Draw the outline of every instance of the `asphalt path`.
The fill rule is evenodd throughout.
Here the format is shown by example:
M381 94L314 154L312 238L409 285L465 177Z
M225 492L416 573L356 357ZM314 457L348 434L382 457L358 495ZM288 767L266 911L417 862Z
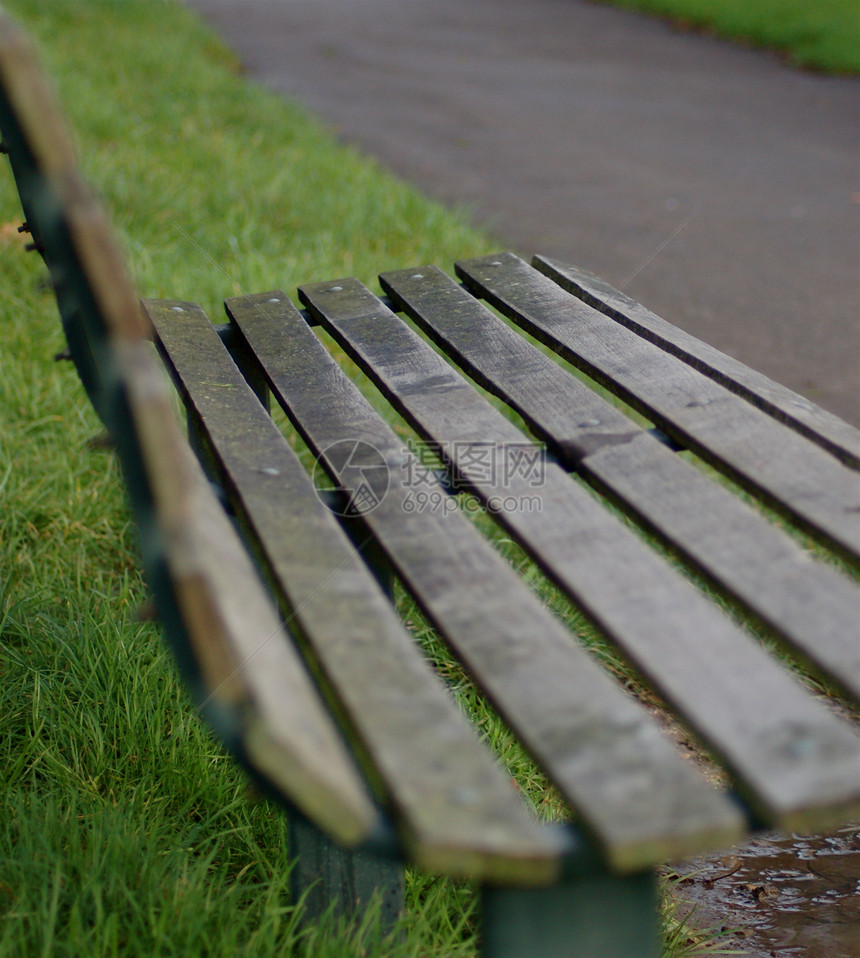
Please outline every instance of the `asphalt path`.
M860 194L858 152L860 80L813 75L785 66L776 56L678 29L666 23L580 0L185 0L208 19L240 57L251 78L306 105L339 134L430 195L467 209L474 221L521 255L543 252L590 269L671 321L860 426ZM383 263L379 269L415 264Z

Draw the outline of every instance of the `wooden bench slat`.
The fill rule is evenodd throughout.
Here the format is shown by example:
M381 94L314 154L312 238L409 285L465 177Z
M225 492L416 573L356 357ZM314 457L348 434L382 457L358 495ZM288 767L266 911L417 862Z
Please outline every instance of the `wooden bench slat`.
M327 449L344 440L371 443L391 467L391 486L381 503L363 517L422 607L558 787L579 812L617 869L632 869L676 855L684 847L720 846L742 827L738 812L677 755L653 721L599 668L470 523L459 513L437 515L409 508L406 498L404 443L371 408L285 297L277 313L259 308L268 296L228 300L228 312L261 362L272 389L311 448L325 461Z
M528 549L545 570L615 640L660 693L733 769L760 815L786 827L814 827L851 808L860 811L860 739L790 678L781 667L603 508L554 463L547 463L540 490L541 510L500 510L496 516ZM300 287L301 299L422 435L449 446L456 469L482 498L511 496L521 501L535 491L527 478L512 474L489 483L475 456L489 441L498 445L522 443L523 435L390 310L354 279Z
M590 272L548 257L534 256L533 266L593 307L679 358L829 451L847 465L860 470L860 431L802 396L666 321Z
M371 835L379 815L298 654L282 639L282 625L244 549L177 428L167 398L166 383L149 343L117 343L117 369L129 406L128 436L135 435L151 493L151 521L141 526L144 555L153 551L150 536L157 527L155 562L165 562L196 665L202 675L196 698L204 700L206 714L235 725L237 714L242 728L234 729L252 765L306 813L315 816L342 841L352 846Z
M562 357L583 369L653 421L661 429L782 511L787 511L799 525L856 563L860 557L860 477L825 451L685 363L572 296L511 253L459 262L455 268L467 285L540 340L556 349Z
M534 822L487 750L481 745L408 635L359 554L317 495L307 473L239 372L202 310L188 303L146 302L173 374L241 506L288 607L291 628L308 644L396 809L407 848L422 867L498 879L515 875L521 881L549 881L557 871L558 848Z
M640 430L625 415L519 335L437 267L430 266L385 273L379 279L391 299L484 388L510 403L562 462L567 462L599 489L606 492L753 612L852 696L860 702L860 642L858 638L860 595L855 585L828 566L811 560L795 541L644 430Z

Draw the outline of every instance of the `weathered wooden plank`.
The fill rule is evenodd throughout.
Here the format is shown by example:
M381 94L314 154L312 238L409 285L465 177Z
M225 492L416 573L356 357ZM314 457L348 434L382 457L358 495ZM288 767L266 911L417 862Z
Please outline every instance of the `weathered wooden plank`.
M383 499L363 516L415 597L532 752L578 811L617 869L634 869L672 855L672 849L722 843L741 826L737 812L677 756L649 717L589 657L462 514L445 509L447 498L430 475L420 490L440 496L437 510L417 508L404 441L383 422L337 365L285 297L277 313L259 307L261 298L228 300L228 310L261 361L274 394L331 474L345 473L342 461L330 453L340 443L364 444L390 465L390 486Z
M860 431L802 396L671 324L588 271L539 254L533 258L533 266L591 306L674 355L831 452L844 463L860 470Z
M561 461L569 464L686 557L856 699L860 701L860 593L855 585L828 566L814 561L795 541L649 434L639 429L621 412L523 338L435 266L384 273L379 280L394 303L401 308L481 386L510 403Z
M29 37L16 23L0 11L0 118L10 120L2 126L4 136L14 141L4 143L13 161L16 177L26 185L27 174L37 168L42 175L52 175L76 168L76 154L53 89L47 81L41 69ZM33 169L28 171L18 164L26 152Z
M119 310L109 316L111 323L131 324L135 335L144 335L141 319L110 231L99 208L77 171L75 151L53 89L43 74L30 41L22 29L0 12L0 124L4 147L10 161L26 219L23 228L32 234L32 248L39 250L49 267L70 352L85 388L97 409L103 414L102 380L105 374L94 357L87 317L93 315L91 297L97 289L131 300L132 310ZM94 280L101 274L108 282ZM101 261L93 253L104 254ZM119 282L110 280L117 273Z
M581 368L656 423L659 428L790 516L806 530L856 563L860 560L860 477L828 453L672 355L579 300L510 253L457 263L457 272L468 285L537 338L556 349L567 360Z
M525 545L547 573L604 629L659 692L733 770L741 787L764 819L790 827L805 827L860 810L860 738L797 684L780 666L553 463L547 461L539 486L540 508L498 509L497 518ZM455 472L487 502L524 502L536 492L533 477L516 468L516 458L494 476L488 476L480 455L490 443L497 449L521 450L523 435L394 314L356 281L343 280L299 289L304 302L422 435L439 443Z
M142 547L149 565L165 562L190 651L201 677L196 697L205 701L208 715L235 724L243 750L254 768L307 814L312 815L345 844L353 845L370 836L379 815L305 668L290 642L284 640L284 627L235 532L179 432L167 398L166 383L148 342L116 344L116 369L128 406L129 419L123 432L123 445L134 445L146 490L131 488L134 500L148 500L151 513L141 516Z
M516 878L524 883L551 880L557 867L557 849L526 812L488 751L482 746L412 642L355 548L320 499L300 462L240 374L202 310L188 303L148 302L147 307L175 379L250 530L288 610L291 626L309 647L366 760L396 814L406 847L420 867L491 879ZM254 306L264 316L287 301L285 293L272 293Z

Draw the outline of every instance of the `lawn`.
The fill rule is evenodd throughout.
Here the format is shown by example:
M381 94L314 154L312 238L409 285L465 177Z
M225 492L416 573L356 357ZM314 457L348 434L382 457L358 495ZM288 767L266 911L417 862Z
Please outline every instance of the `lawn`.
M796 66L829 73L846 74L860 74L860 10L855 0L605 0L615 5L666 18L685 27L703 30L738 41L777 51Z

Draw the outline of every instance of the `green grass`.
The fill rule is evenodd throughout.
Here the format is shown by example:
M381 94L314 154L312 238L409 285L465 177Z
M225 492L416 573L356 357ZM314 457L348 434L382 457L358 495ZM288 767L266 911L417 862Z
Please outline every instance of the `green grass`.
M860 11L855 0L603 0L615 5L667 18L683 26L703 30L781 53L794 65L827 73L846 74L860 74Z
M16 228L21 212L6 164L0 165L0 254L5 282L0 314L4 350L0 395L0 915L0 954L6 956L333 955L474 955L475 893L471 885L410 874L404 939L381 943L374 920L349 929L327 920L300 931L297 904L289 899L284 816L250 790L244 777L199 722L155 626L136 616L147 598L115 459L88 442L100 429L70 366L52 360L63 345L55 304L37 258L25 255ZM182 6L175 3L15 0L5 5L35 34L77 135L83 164L117 227L141 294L195 299L216 317L226 296L349 274L371 283L380 269L488 252L491 244L455 214L425 200L334 139L301 111L243 81L234 58ZM463 678L462 699L545 815L559 814L554 796ZM669 919L673 954L689 948L683 927Z

